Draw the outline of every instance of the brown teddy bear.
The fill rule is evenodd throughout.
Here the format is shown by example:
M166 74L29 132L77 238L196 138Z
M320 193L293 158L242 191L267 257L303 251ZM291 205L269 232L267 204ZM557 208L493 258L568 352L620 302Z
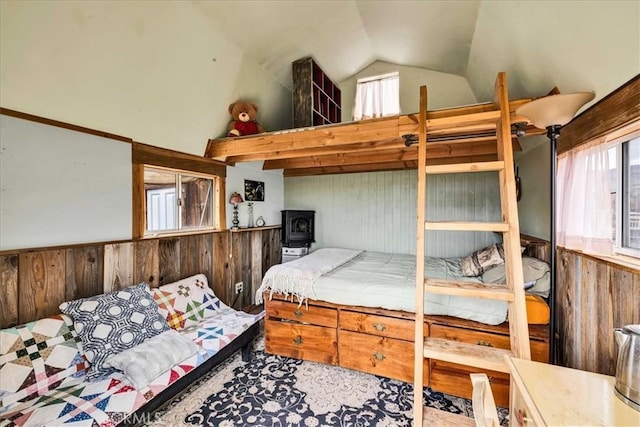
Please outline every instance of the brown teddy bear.
M234 119L228 125L228 136L230 137L250 135L265 132L262 126L255 121L258 109L257 105L248 102L238 101L229 105L229 112Z

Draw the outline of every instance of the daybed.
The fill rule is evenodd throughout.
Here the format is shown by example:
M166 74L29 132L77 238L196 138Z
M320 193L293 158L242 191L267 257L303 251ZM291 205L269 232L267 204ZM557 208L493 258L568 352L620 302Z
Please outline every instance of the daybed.
M317 250L306 257L285 264L273 266L266 274L256 299L264 297L266 310L265 333L265 348L271 353L346 367L408 382L413 381L415 256L326 248ZM444 338L499 348L509 348L509 334L506 302L430 294L425 296L424 337ZM435 390L471 398L472 387L468 375L479 370L446 362L424 359L424 384ZM523 261L531 308L545 306L542 297L548 295L549 272L547 263L525 255ZM531 311L529 328L532 358L545 363L548 359L548 306L543 316L534 316ZM431 277L482 282L484 276L464 277L460 265L464 258L426 258ZM499 405L508 406L509 375L500 372L484 371L491 378L493 393ZM499 283L504 271L504 263L488 269L484 274L491 283Z
M153 420L153 412L238 349L243 349L243 359L247 359L252 341L259 331L259 320L264 317L264 312L255 315L237 311L223 304L208 286L206 276L200 274L150 291L145 283L110 293L62 304L60 309L72 315L60 314L0 331L0 426L43 426L69 424L76 426L107 426L145 423ZM134 345L122 346L132 338L136 340L155 329L160 332ZM101 360L100 350L110 354ZM111 329L126 332L110 335ZM95 342L87 342L87 336L95 337ZM103 371L93 369L102 365ZM92 318L97 323L89 325Z

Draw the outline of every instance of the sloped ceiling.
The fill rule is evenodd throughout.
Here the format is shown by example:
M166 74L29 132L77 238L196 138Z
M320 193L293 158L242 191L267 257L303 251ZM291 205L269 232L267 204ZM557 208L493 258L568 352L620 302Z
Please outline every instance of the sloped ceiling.
M377 1L357 0L335 1L271 1L193 1L194 5L218 26L251 57L285 86L291 87L291 61L311 55L334 81L343 81L374 62L379 61L424 68L466 77L479 102L489 101L497 71L508 71L511 99L543 95L556 85L563 92L594 90L598 100L640 72L640 1L496 1L492 0L444 1Z

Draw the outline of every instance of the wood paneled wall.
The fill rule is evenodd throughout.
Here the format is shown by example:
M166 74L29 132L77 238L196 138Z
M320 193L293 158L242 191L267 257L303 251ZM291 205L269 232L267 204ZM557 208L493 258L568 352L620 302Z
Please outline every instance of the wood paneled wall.
M617 353L613 329L630 324L640 324L640 272L603 261L599 259L560 248L558 252L557 309L558 322L560 363L564 366L615 376Z
M222 301L239 309L253 303L255 293L261 282L263 274L271 265L279 263L281 259L280 229L267 227L236 232L225 231L122 242L17 251L13 253L3 252L0 256L0 328L16 325L59 313L58 305L64 301L91 296L119 289L144 281L154 288L198 273L206 275L213 290ZM236 298L234 283L244 281L244 292Z

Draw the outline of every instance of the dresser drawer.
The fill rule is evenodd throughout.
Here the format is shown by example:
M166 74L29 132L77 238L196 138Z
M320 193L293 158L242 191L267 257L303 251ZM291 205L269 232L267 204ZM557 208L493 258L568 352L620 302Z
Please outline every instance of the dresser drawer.
M339 316L339 329L365 333L378 336L394 338L407 341L414 341L414 321L406 319L402 319L362 313L341 310Z
M276 321L267 319L265 322L265 348L268 353L281 355L294 358L319 362L327 364L336 365L338 361L337 352L337 336L336 329L290 322L280 321Z
M268 300L266 302L266 311L267 317L271 319L275 318L293 320L298 322L335 328L337 327L337 310L333 308L321 307L310 305L296 303L277 300Z
M506 349L510 349L510 339L508 335L503 335L466 329L435 324L431 324L430 337L436 338L440 338L484 346ZM530 342L531 356L532 360L543 362L548 362L548 344L544 342L531 340Z
M461 397L472 398L472 386L470 378L470 373L484 373L488 376L496 405L504 407L509 407L509 375L504 373L486 370L435 360L431 360L430 367L430 386L433 390Z
M339 330L339 351L340 357L339 364L344 367L406 382L412 382L414 367L413 359L414 353L414 346L412 342L348 331ZM428 386L429 373L428 368L428 360L424 366L424 385Z

